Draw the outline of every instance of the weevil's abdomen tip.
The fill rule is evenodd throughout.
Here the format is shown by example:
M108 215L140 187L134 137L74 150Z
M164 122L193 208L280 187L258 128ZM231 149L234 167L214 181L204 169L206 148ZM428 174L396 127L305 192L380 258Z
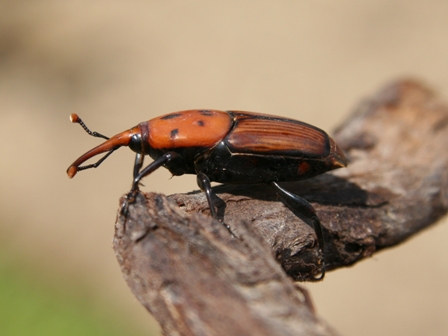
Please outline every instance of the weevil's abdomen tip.
M74 177L75 176L77 172L77 168L74 166L70 166L67 170L67 174L70 179Z
M79 119L78 115L74 113L73 112L70 116L70 121L73 123L77 123Z
M334 140L330 138L330 145L331 149L330 158L331 158L330 165L331 165L330 170L345 167L347 167L348 161L345 156L343 152L340 148L334 141Z

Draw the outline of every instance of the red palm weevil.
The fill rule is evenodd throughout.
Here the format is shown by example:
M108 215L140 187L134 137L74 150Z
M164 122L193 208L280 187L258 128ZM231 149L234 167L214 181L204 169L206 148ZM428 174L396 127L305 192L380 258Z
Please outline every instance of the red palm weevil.
M312 206L305 200L279 186L278 182L303 180L347 165L347 160L339 147L323 130L297 120L266 114L238 111L198 110L188 110L168 114L143 122L132 128L109 138L99 133L90 131L80 118L75 113L70 116L71 122L80 124L91 136L105 138L106 141L78 158L66 171L70 179L79 171L97 167L114 151L122 146L129 146L136 154L131 191L128 195L128 202L132 202L134 196L138 190L141 179L163 166L176 176L187 174L196 174L199 188L205 192L212 216L218 218L212 200L213 193L210 182L251 184L252 183L266 183L272 186L284 203L293 210L303 214L311 223L316 233L322 257L322 272L318 280L322 279L325 273L324 250L324 241L321 224ZM104 152L108 153L94 164L81 166L86 160ZM144 154L148 155L155 160L142 170Z

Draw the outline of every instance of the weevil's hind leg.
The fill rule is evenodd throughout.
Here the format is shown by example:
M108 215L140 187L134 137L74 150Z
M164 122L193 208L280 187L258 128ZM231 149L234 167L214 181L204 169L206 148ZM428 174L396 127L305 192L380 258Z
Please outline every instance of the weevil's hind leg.
M208 176L203 173L198 173L197 176L197 183L200 189L205 193L210 210L211 216L221 222L233 236L235 236L231 230L230 226L225 223L222 219L218 217L213 200L213 198L217 198L217 197L213 192L211 186L210 180L209 180Z
M304 216L311 222L312 226L316 233L319 246L321 253L321 258L322 267L320 276L319 276L313 280L319 281L323 279L325 275L326 268L325 264L324 247L324 242L322 226L320 221L316 214L315 210L312 205L302 198L280 187L276 181L270 181L269 183L275 190L278 195L282 200L285 204L293 210L298 212Z

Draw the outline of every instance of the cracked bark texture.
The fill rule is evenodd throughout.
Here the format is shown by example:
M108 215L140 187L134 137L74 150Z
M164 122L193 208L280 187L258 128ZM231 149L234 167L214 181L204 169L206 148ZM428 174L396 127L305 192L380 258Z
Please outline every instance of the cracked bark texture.
M214 188L219 198L220 212L237 237L232 237L223 225L210 218L205 196L200 192L167 196L152 193L139 194L135 203L129 205L128 213L117 218L114 246L125 280L137 298L158 320L166 335L335 335L335 331L315 316L308 295L291 280L311 280L319 271L319 251L314 230L298 218L278 200L275 193L267 185L227 185ZM350 166L305 181L281 184L288 190L308 200L315 208L323 226L326 245L324 252L328 270L353 264L384 248L396 245L434 223L447 212L448 204L448 109L430 89L414 80L404 80L390 84L360 106L337 130L333 137L346 154Z

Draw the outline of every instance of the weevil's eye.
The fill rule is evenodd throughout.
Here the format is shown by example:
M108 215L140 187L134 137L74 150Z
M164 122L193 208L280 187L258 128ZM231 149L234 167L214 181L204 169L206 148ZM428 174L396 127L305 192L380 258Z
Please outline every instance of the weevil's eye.
M133 135L132 136L129 145L130 149L137 153L142 153L142 143L141 134L137 133Z

